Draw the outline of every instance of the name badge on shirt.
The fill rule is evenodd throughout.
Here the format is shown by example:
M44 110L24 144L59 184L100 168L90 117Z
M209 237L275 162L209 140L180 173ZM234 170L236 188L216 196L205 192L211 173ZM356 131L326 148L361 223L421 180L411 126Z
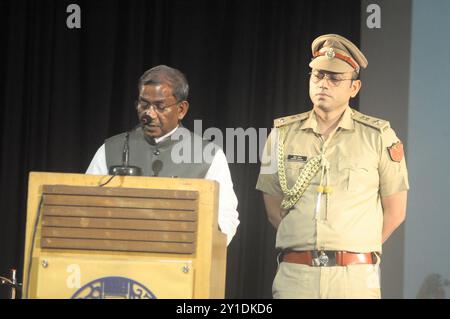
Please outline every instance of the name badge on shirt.
M298 162L307 162L307 156L297 155L289 154L287 157L288 162L289 161Z

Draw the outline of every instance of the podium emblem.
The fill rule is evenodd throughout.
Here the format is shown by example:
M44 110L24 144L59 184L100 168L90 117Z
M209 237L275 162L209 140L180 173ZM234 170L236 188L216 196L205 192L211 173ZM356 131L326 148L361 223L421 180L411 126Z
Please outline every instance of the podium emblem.
M122 277L103 277L90 282L79 289L70 299L156 299L156 296L146 287L138 282L128 278Z

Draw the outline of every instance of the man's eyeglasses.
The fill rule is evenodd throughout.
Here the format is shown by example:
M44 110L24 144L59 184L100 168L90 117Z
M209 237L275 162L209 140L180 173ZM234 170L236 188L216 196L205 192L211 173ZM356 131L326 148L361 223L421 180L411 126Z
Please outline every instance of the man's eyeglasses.
M326 78L328 82L331 87L335 87L339 86L341 82L349 80L354 81L352 80L356 80L352 78L345 79L339 78L339 75L335 74L322 72L318 71L314 71L314 72L307 73L311 76L311 79L313 83L317 83L321 81L322 79Z
M159 112L164 112L165 110L166 109L172 106L176 105L182 101L178 101L174 103L169 105L165 105L162 103L157 102L155 103L150 103L146 101L140 100L139 100L135 102L136 108L142 111L148 110L152 107L154 111Z

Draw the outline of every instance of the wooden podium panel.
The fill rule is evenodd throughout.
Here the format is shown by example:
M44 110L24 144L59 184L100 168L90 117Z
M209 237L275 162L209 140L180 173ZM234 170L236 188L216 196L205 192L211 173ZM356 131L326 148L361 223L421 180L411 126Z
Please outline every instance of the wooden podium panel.
M38 267L36 277L38 278L35 297L48 299L57 298L93 298L109 299L118 298L129 299L133 298L146 299L161 298L176 299L192 299L194 292L194 279L196 272L191 262L180 260L139 260L141 261L108 259L91 257L86 259L56 256L46 256L39 259L39 264L46 263L47 267ZM117 289L118 286L126 289Z
M218 200L218 185L214 180L116 176L105 187L98 187L111 177L77 174L42 173L31 172L29 180L26 238L23 286L23 298L201 298L223 298L225 286L226 252L226 236L219 231L217 222Z
M162 252L186 254L191 254L195 252L195 240L197 228L198 193L194 191L127 188L108 188L72 186L44 185L43 189L41 241L41 248L51 248L147 252Z

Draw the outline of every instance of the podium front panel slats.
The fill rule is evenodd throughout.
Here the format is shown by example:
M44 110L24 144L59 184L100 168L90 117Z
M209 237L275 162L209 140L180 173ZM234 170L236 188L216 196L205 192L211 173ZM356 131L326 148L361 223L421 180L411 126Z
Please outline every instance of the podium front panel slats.
M109 218L145 219L164 220L193 221L197 221L197 213L193 211L145 209L131 209L125 208L103 207L93 207L71 206L49 206L45 205L43 208L43 216L50 216L73 217L86 217Z
M74 240L72 239L58 238L41 238L41 246L45 248L72 249L91 250L103 250L122 251L145 252L158 252L171 253L190 254L194 252L195 248L195 244L179 243L157 242L125 241L115 240L80 239Z
M42 220L42 226L66 227L87 228L123 229L132 230L149 230L172 231L196 231L196 222L176 221L143 220L129 219L96 218L62 217L58 217L44 216Z
M52 249L100 250L121 251L175 253L195 253L197 233L198 203L199 195L197 191L151 189L83 187L56 185L43 185L43 200L41 226L41 248Z
M195 210L198 205L197 200L173 199L138 198L124 197L91 196L65 195L59 195L45 194L43 197L43 201L44 205L58 205L81 206L106 207L137 208L163 209L184 210Z
M41 234L43 238L51 237L55 238L78 239L101 239L116 240L139 241L175 242L192 243L195 241L195 233L193 232L143 231L125 230L103 229L70 228L50 227L42 227Z
M43 185L43 194L54 194L77 195L89 195L122 197L136 197L159 198L163 198L168 199L172 198L185 199L198 199L198 191L178 190L156 189L128 188L106 187L86 187L59 185Z

